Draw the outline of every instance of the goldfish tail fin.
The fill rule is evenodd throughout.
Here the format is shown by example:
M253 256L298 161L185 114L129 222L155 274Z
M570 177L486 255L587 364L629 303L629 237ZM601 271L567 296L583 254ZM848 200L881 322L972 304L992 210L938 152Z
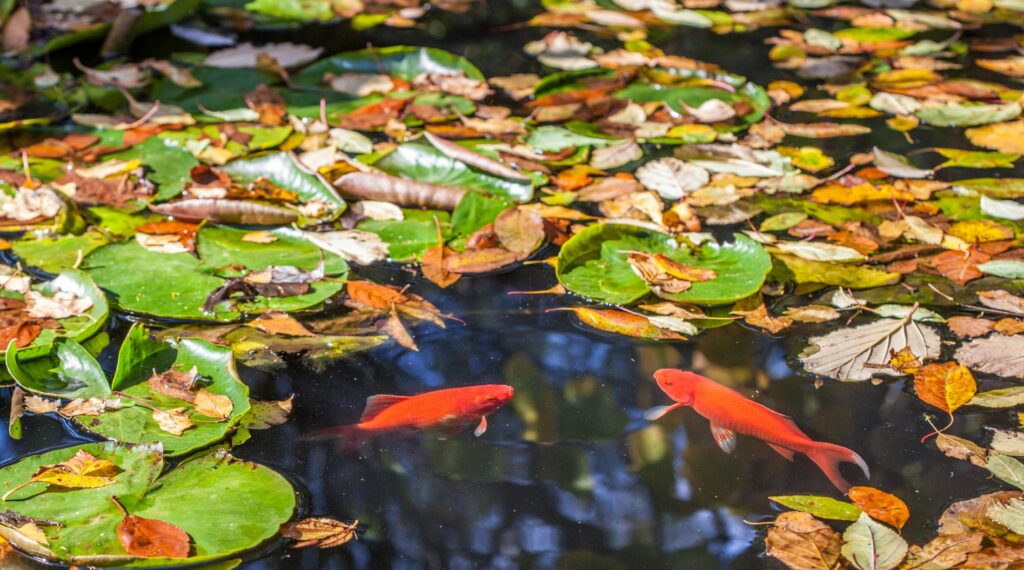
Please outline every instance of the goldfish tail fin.
M310 442L334 440L338 448L344 452L350 452L356 450L367 442L368 438L366 432L357 425L344 425L318 430L302 435L302 440Z
M805 454L823 471L836 488L845 493L851 486L843 477L839 469L839 463L846 462L855 464L862 470L866 477L870 479L870 471L865 461L856 453L844 447L827 443L816 443L816 447Z

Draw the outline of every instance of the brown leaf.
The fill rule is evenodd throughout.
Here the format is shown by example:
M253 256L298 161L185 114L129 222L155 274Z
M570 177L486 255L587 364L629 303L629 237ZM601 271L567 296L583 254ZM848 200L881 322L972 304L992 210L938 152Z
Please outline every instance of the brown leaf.
M530 178L511 168L491 158L473 151L456 143L451 142L428 131L424 131L424 137L438 150L446 156L469 165L487 173L500 177L519 181L530 182Z
M947 319L947 324L952 332L960 338L971 338L986 335L994 329L995 322L991 320L967 316L954 316Z
M936 444L939 450L949 457L961 460L966 460L979 467L985 468L987 463L988 451L980 446L969 440L940 432L936 434Z
M400 345L411 350L418 352L418 347L405 326L399 318L396 312L392 311L390 315L386 320L381 327L381 331L388 335Z
M983 533L964 533L949 535L939 535L923 546L911 545L907 557L900 567L908 570L925 570L956 567L965 561L970 554L977 552L981 549L984 537Z
M421 256L421 271L426 278L441 288L446 288L456 282L461 278L460 274L448 272L445 268L445 258L450 255L454 255L456 253L446 246L441 244L428 248Z
M136 227L136 234L163 235L171 235L177 237L176 241L185 249L189 251L195 251L195 238L200 227L198 224L170 221L165 221L146 224Z
M973 376L968 368L955 362L946 362L927 364L915 375L914 382L915 390L921 400L951 414L971 399L976 392L976 383Z
M344 175L334 181L334 185L343 193L348 196L366 200L384 201L403 206L412 206L453 211L467 191L462 188L441 186L400 178L377 172L353 172Z
M485 249L465 251L445 258L445 269L452 273L464 274L483 273L505 267L519 260L519 256L515 253L502 248L489 248Z
M155 392L190 403L194 402L195 398L194 391L197 374L195 367L187 371L178 370L173 368L161 373L155 373L148 379L148 383L151 389Z
M24 348L30 345L41 332L42 328L38 322L33 320L27 320L0 329L0 346L6 348L13 340L18 349Z
M359 522L346 523L328 518L317 517L286 524L281 531L282 536L297 541L292 547L297 548L316 547L322 549L336 547L344 544L355 538Z
M27 48L29 44L32 25L31 15L29 10L26 6L21 6L11 13L7 20L4 24L2 32L2 46L5 53L19 52Z
M203 221L226 224L266 226L288 225L298 221L298 213L287 208L254 202L238 200L200 198L198 199L189 199L148 206L154 212L184 221L197 223Z
M851 501L866 514L875 520L886 523L901 530L909 518L910 514L909 510L904 502L894 495L871 487L855 486L848 491L848 495Z
M23 396L24 410L31 413L36 414L56 413L60 407L60 401L55 399L51 399L40 397L32 394L28 394ZM16 395L20 391L23 395L25 393L20 388L16 388Z
M1014 295L1004 290L979 291L978 297L981 304L989 308L1014 314L1024 316L1024 298Z
M199 390L195 395L193 404L197 412L205 416L219 420L224 420L230 417L233 410L233 404L231 400L228 396L213 393L204 388Z
M173 435L179 436L194 425L192 421L183 413L186 409L185 406L168 410L153 409L152 416L157 423L160 429Z
M154 519L146 519L128 513L119 524L116 531L119 542L129 555L145 558L188 558L190 550L190 539L187 533L181 529L169 523Z
M977 265L988 261L992 258L986 254L972 248L969 252L956 251L952 250L942 253L930 259L928 263L945 277L962 286L975 279L981 278L985 275L978 269Z
M985 569L1017 569L1024 560L1024 545L998 538L994 538L990 536L988 540L995 545L968 555L963 567Z
M826 305L805 305L807 306L787 307L784 316L794 321L808 323L816 323L827 322L838 318L842 315L838 311L831 307Z
M782 128L787 135L799 137L811 138L815 139L854 136L870 133L871 129L865 126L856 124L847 124L823 122L813 123L803 123L791 124L776 122L778 126Z
M513 208L501 212L494 221L494 230L502 246L521 258L525 258L537 248L544 239L544 228L543 219L536 211L519 208Z
M769 529L766 541L767 555L776 558L792 570L832 570L839 560L842 541L839 534L823 523L807 513L791 511L779 515L773 527Z
M787 329L793 324L793 320L787 317L775 317L768 312L766 305L759 294L736 303L730 313L738 316L742 316L744 321L749 324L766 330L773 334L777 334Z
M90 399L77 398L64 405L59 411L60 415L65 417L90 416L97 416L108 410L115 410L123 407L122 403L120 399L116 399L88 398Z
M1000 491L961 501L954 503L943 512L939 519L938 534L943 535L953 535L979 531L991 536L998 537L1005 535L1009 532L1005 527L988 517L987 512L990 507L995 504L1004 503L1022 496L1021 491Z
M303 324L283 311L269 311L261 315L246 325L270 334L297 337L315 337L316 335L308 330Z

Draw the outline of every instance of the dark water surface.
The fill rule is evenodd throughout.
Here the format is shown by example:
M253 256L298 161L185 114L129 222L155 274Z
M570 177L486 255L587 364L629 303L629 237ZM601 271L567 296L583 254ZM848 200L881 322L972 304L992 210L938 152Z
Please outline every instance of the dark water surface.
M946 457L918 441L929 429L922 419L925 408L901 381L879 386L828 381L818 387L793 364L808 335L825 329L796 327L784 338L772 338L735 324L706 332L687 343L647 343L576 328L567 313L544 311L573 302L570 298L510 295L514 291L545 289L555 283L550 268L530 265L510 273L462 280L445 291L419 279L410 288L457 318L445 331L424 326L415 330L419 353L390 344L316 371L296 360L274 372L241 369L256 399L280 399L295 393L294 413L287 424L257 433L234 453L277 469L292 479L303 496L303 514L361 521L360 540L330 551L269 549L241 565L245 569L426 568L758 568L778 565L763 558L763 535L754 523L770 519L772 494L837 494L822 473L802 455L791 464L759 441L741 437L736 452L727 456L714 444L706 421L690 410L678 410L653 426L640 417L644 409L669 402L652 381L651 372L662 367L689 368L739 390L794 419L810 436L849 447L861 454L872 468L871 484L905 499L913 515L903 534L911 543L928 540L940 513L950 502L997 489L979 468ZM414 394L439 388L494 382L515 386L516 399L489 419L490 430L480 439L468 432L446 439L431 434L379 441L357 453L339 454L329 442L305 443L299 435L320 428L357 421L367 397L379 393ZM403 42L438 46L466 56L491 76L537 69L521 52L522 44L543 34L538 30L487 31L511 9L496 3L495 13L450 20L452 31L381 31L378 45ZM764 38L772 32L724 36L679 28L651 39L668 52L713 62L762 84L784 76L769 65ZM25 440L13 441L0 429L0 460L5 463L27 454L80 441L50 418L25 418ZM299 41L327 47L329 52L357 48L345 33L319 28L309 31L259 32L254 39ZM961 415L951 433L978 433L982 423L1008 423L1009 413ZM175 41L165 33L141 40L137 50L158 54L175 49ZM362 275L383 282L408 283L411 274L396 265ZM128 323L120 320L110 331L114 340L102 359L109 368ZM912 147L878 128L888 148L900 153ZM839 160L858 149L841 140L828 148ZM858 473L847 471L852 482L866 483Z

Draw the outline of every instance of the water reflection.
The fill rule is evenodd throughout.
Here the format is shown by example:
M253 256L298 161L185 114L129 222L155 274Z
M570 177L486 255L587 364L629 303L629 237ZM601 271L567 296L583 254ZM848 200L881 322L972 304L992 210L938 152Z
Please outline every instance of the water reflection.
M885 386L828 382L819 389L793 372L788 360L802 347L801 332L786 340L768 338L735 325L713 330L686 343L638 343L576 328L565 313L543 312L568 299L510 296L507 292L545 287L551 275L540 268L526 268L509 275L461 281L451 292L416 283L412 289L465 321L444 331L416 330L420 353L388 345L316 373L296 361L280 372L242 371L256 398L283 398L295 392L295 414L288 424L254 434L236 453L286 472L305 493L304 513L363 521L362 538L337 551L279 552L246 563L245 567L263 570L299 568L686 568L763 566L755 528L743 522L763 520L771 511L771 494L835 493L816 467L802 457L790 464L758 441L742 437L733 455L723 454L712 441L706 420L687 410L676 411L653 426L640 417L644 409L667 401L650 376L658 367L688 367L721 381L792 417L809 435L853 448L872 466L873 484L905 497L914 515L904 533L911 541L926 536L945 504L934 499L971 497L992 487L977 469L943 457L916 440L927 431L919 416L924 408L897 383ZM316 429L356 421L368 396L379 393L414 394L441 387L501 382L515 386L516 398L490 418L490 430L480 439L467 432L447 439L431 433L411 438L384 438L356 453L340 454L330 442L303 443L298 436ZM69 433L51 419L27 418L24 442L0 436L0 453L5 461L43 447L73 443ZM970 434L1003 415L961 417L956 428ZM386 272L374 278L402 281L403 272Z

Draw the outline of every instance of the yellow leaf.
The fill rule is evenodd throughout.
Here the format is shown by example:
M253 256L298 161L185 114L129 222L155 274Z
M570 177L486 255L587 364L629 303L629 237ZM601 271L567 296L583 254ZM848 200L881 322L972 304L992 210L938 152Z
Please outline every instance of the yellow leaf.
M851 106L846 108L826 111L817 114L822 117L841 119L864 119L873 118L881 115L881 112L869 107L861 106Z
M939 81L943 78L936 72L931 70L921 69L898 69L880 73L875 76L873 83L876 87L887 89L904 89L925 86Z
M891 201L895 199L899 201L912 201L915 197L910 192L898 190L891 185L885 184L877 186L869 183L865 183L850 187L835 183L819 188L812 192L811 199L819 203L849 205L872 201Z
M153 409L152 417L158 424L160 429L173 435L179 436L186 430L193 426L192 421L182 413L186 408L181 407L168 410Z
M774 149L784 156L790 158L793 165L810 172L816 172L830 168L835 164L832 158L824 154L820 148L811 146L797 148L793 147L780 146Z
M966 136L975 145L996 150L1007 153L1024 154L1024 120L1018 120L1004 123L998 123L967 129Z
M993 0L958 0L956 4L957 9L964 12L978 14L985 13L991 11L993 7Z
M48 483L55 486L72 489L91 488L97 488L112 484L120 471L115 464L108 460L101 459L81 449L74 456L59 464L40 467L30 480L6 492L0 499L6 501L9 496L18 490L32 483L39 482Z
M909 347L905 347L897 352L892 352L888 366L903 373L912 375L917 374L922 365L917 356L913 353Z
M920 125L920 121L916 116L910 115L899 115L886 119L886 123L890 128L899 132L906 132L915 129Z
M969 243L980 243L1012 239L1014 236L1014 232L1008 228L990 220L967 220L954 223L948 231L948 233Z

